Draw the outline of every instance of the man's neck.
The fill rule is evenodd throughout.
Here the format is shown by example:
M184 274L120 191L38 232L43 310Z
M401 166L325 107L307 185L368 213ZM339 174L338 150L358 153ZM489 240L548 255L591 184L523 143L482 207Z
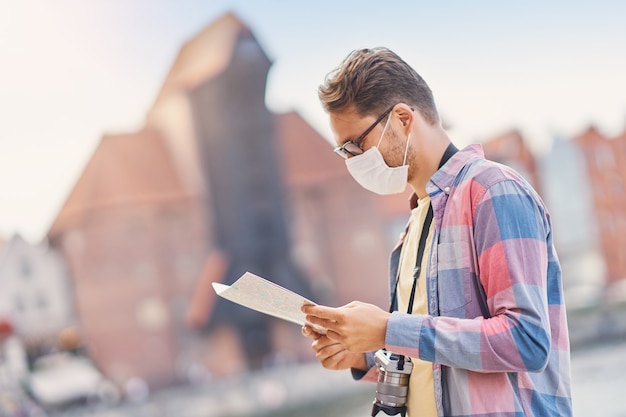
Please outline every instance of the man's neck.
M409 183L419 198L427 197L426 186L433 175L439 168L443 156L451 141L445 135L445 140L432 141L434 142L426 148L419 159L414 175L416 176Z

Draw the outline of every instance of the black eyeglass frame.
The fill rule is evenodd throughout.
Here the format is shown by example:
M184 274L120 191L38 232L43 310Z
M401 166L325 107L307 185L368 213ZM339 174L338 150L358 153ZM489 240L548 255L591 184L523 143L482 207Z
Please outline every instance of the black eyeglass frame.
M350 155L355 157L364 153L364 151L361 147L361 143L370 132L392 111L395 106L395 104L392 106L378 117L373 124L366 129L358 138L346 142L341 146L335 148L334 151L335 153L344 159L348 159Z

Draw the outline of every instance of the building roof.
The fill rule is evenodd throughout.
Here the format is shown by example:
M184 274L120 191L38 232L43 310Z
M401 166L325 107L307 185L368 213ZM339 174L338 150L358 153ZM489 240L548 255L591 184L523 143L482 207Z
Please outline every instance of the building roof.
M205 185L198 156L194 116L189 97L189 92L226 71L231 62L238 38L243 35L255 39L250 30L232 13L226 13L183 44L168 73L153 105L147 114L146 125L161 132L169 149L178 173L186 188L192 193L205 189Z
M168 150L158 132L154 130L145 129L136 133L111 135L104 136L98 146L53 223L48 235L52 236L69 225L77 222L88 213L104 208L129 204L157 202L185 197L185 192L176 172Z
M253 36L247 26L243 24L239 18L232 13L227 13L212 23L183 45L168 74L156 99L153 107L157 106L162 99L172 93L182 90L190 90L223 71L228 65L238 36L243 33Z
M4 261L4 260L12 249L17 248L26 247L27 243L19 233L16 233L7 241L0 239L0 270Z

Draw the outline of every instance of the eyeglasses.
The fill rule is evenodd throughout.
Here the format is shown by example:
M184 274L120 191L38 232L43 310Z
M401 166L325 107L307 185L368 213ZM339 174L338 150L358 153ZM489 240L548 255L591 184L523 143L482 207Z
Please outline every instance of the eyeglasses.
M375 122L370 126L357 138L353 140L348 141L341 146L334 149L334 152L343 158L347 159L351 156L355 156L360 155L364 153L364 151L361 147L361 143L365 138L392 110L396 106L394 105L387 110L377 118Z

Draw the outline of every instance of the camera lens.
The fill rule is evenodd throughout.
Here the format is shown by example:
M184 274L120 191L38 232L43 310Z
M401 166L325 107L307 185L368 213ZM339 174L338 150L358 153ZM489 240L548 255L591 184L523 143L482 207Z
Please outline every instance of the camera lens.
M410 359L402 356L393 354L381 348L375 355L375 362L378 368L378 379L375 398L372 411L372 417L381 411L390 416L399 414L406 416L406 402L408 391L409 380L413 365Z

